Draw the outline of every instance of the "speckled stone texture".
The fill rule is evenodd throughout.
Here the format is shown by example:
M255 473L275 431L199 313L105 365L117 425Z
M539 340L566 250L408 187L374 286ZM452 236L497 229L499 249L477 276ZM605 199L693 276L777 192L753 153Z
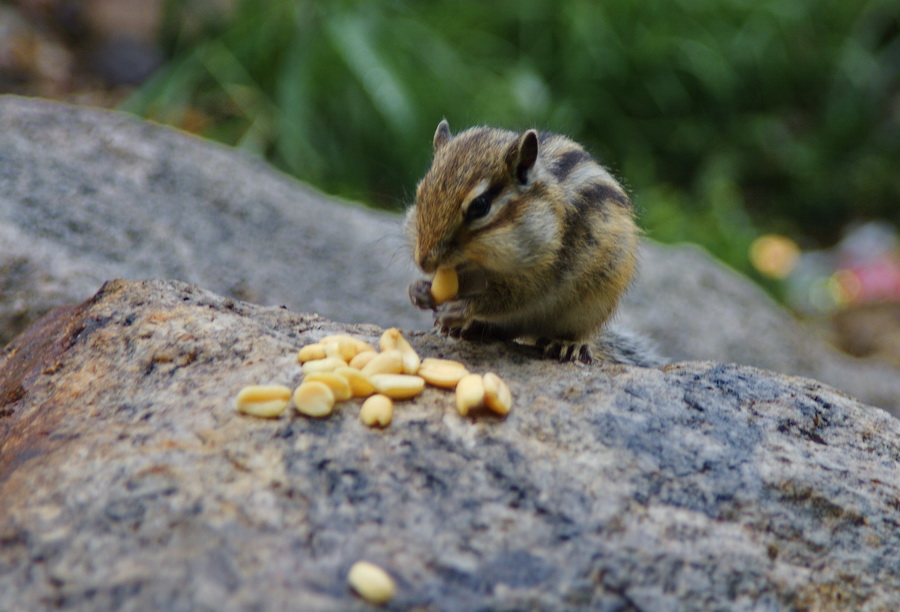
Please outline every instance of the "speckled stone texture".
M375 562L394 575L399 591L387 610L897 610L900 605L900 421L819 383L736 365L684 361L659 370L603 365L588 367L537 360L527 348L458 342L420 331L407 335L421 355L458 358L475 371L496 371L509 383L516 403L508 418L457 415L450 392L431 388L396 407L394 421L386 430L367 429L358 419L359 400L339 404L334 416L316 421L293 414L267 421L237 414L232 403L239 388L250 383L297 384L301 377L294 352L326 334L345 331L374 342L382 330L371 325L348 326L278 308L257 307L178 282L111 282L87 303L54 313L5 349L0 377L0 610L370 610L348 589L345 572L359 558Z

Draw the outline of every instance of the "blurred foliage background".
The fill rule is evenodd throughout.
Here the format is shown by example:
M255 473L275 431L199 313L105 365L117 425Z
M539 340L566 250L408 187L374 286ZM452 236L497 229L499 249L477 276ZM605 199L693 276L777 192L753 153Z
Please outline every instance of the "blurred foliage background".
M900 2L893 0L589 0L547 1L277 0L0 0L0 90L122 108L247 150L327 192L397 211L411 202L416 182L430 163L432 130L444 116L456 131L478 123L517 129L532 127L565 133L587 147L630 188L648 235L661 241L696 241L734 267L762 280L761 270L784 277L798 253L834 245L848 226L869 220L900 221ZM890 269L900 296L900 249L895 249ZM827 263L818 278L841 266ZM758 240L774 233L791 239Z
M807 246L829 244L851 220L874 218L899 219L900 200L900 2L884 0L604 0L476 2L237 0L226 10L209 12L210 2L168 1L163 39L168 62L126 102L125 108L261 154L288 172L327 191L385 208L399 209L410 202L416 181L429 165L432 130L443 116L457 129L483 123L518 129L534 126L566 134L583 143L629 187L640 210L642 224L653 239L698 242L735 267L749 273L748 246L762 232L786 233Z

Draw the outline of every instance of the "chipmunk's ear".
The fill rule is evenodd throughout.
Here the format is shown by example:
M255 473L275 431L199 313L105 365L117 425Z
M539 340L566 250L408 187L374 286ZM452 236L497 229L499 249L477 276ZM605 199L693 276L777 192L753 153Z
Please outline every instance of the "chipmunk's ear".
M450 130L449 124L445 118L437 126L433 139L433 147L435 152L437 151L452 138L452 134Z
M532 129L524 133L519 139L515 146L515 155L513 159L513 164L509 167L519 182L523 185L527 183L529 170L534 166L538 153L538 136L536 131Z

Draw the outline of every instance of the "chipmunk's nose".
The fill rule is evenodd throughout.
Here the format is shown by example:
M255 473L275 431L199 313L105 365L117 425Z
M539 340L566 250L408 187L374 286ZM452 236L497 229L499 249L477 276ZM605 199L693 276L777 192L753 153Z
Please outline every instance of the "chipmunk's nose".
M446 257L448 249L447 243L442 241L438 243L429 249L421 249L417 248L416 253L416 262L423 272L430 274L436 271Z
M433 250L424 254L417 254L416 261L421 270L427 274L433 273L438 267L436 258L434 257Z

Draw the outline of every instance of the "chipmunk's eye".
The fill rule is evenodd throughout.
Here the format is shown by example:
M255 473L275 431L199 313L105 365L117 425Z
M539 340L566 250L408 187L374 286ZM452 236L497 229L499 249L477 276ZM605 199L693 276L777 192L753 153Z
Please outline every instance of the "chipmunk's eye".
M490 211L492 197L490 193L485 193L472 200L465 212L465 221L471 221L483 217Z

